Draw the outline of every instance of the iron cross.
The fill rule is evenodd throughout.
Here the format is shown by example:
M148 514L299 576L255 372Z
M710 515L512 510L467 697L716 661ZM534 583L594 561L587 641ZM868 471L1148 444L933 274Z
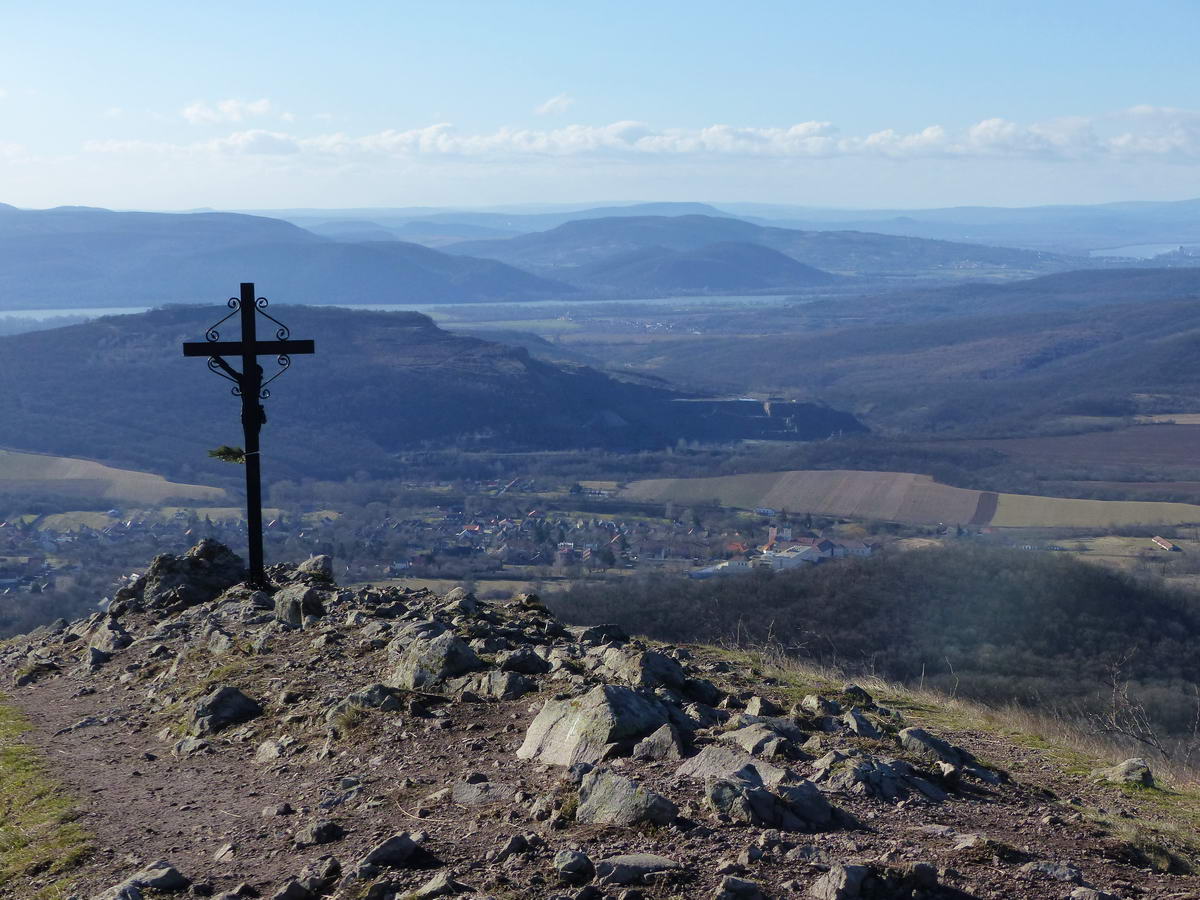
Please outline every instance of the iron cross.
M208 357L209 370L234 382L233 394L242 400L241 418L244 431L250 583L259 588L266 588L263 555L261 482L259 434L266 417L261 401L270 397L267 385L290 367L292 354L314 354L315 346L313 340L291 340L289 329L265 311L268 304L267 298L255 298L254 283L241 283L240 298L230 298L227 304L231 312L207 330L204 342L186 342L182 345L184 357ZM217 328L236 313L240 313L241 341L222 341ZM257 339L256 322L260 314L278 326L275 340L261 341ZM259 355L275 356L280 369L263 381L263 370L256 359ZM241 357L242 367L240 373L224 359L224 355Z

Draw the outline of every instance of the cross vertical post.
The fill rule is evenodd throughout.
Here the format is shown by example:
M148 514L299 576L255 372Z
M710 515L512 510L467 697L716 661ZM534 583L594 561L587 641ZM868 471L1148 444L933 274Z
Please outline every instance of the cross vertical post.
M208 369L234 383L233 394L241 399L246 477L249 583L260 588L267 587L264 565L261 485L260 431L267 418L261 401L270 397L268 385L291 366L290 354L313 354L315 349L313 340L291 340L289 328L265 311L268 304L266 298L255 297L255 283L240 283L240 297L228 299L227 307L232 311L205 332L206 341L183 343L184 357L208 357ZM236 313L240 313L241 341L221 341L218 328ZM274 341L258 341L257 336L257 315L262 315L277 326ZM275 355L279 370L263 381L263 370L256 359L261 355ZM242 370L238 372L223 358L222 354L241 356Z
M240 316L243 348L241 380L242 422L244 434L248 541L248 558L251 583L259 587L265 587L262 518L260 448L260 434L265 415L260 399L262 387L262 370L256 359L256 301L253 283L240 283Z

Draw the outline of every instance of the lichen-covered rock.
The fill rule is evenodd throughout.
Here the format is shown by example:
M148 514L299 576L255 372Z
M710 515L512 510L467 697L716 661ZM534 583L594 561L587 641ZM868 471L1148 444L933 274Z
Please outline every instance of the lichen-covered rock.
M1128 784L1146 787L1154 787L1155 783L1151 768L1144 758L1130 758L1112 767L1094 770L1091 774L1093 778L1116 784Z
M566 884L577 885L585 884L595 876L595 867L590 858L581 852L567 849L558 852L554 857L553 864L559 879Z
M881 759L853 748L846 750L832 750L813 764L814 770L812 781L825 791L836 791L890 801L902 799L916 792L935 802L943 802L948 796L943 789L926 778L915 768L903 760Z
M856 900L863 896L862 891L864 883L872 873L868 866L858 865L834 865L823 875L810 885L807 896L816 900Z
M817 831L827 829L833 822L833 809L815 785L804 780L770 789L748 778L711 778L706 781L705 799L710 808L738 822L764 828L775 828L787 831Z
M439 629L431 629L428 637L418 636L408 639L398 638L403 648L384 682L390 686L408 690L419 690L434 686L449 678L469 672L483 667L483 663L465 642L451 631L443 627Z
M676 777L705 781L710 778L743 778L770 786L774 786L784 782L797 780L798 776L792 771L757 758L736 747L725 744L714 744L706 747L697 755L686 760L676 771Z
M537 758L541 762L568 767L581 762L597 763L613 752L626 748L630 749L642 738L651 734L669 721L669 714L661 702L638 694L630 688L614 685L602 685L594 688L582 697L547 701L527 730L526 737L516 754L523 759Z
M290 627L297 628L301 627L305 616L324 616L324 601L325 591L302 583L281 587L274 596L274 616L276 620Z
M633 780L604 769L596 769L584 776L579 789L579 802L576 813L576 821L589 824L628 825L646 824L667 825L675 819L679 809L669 799L646 789Z

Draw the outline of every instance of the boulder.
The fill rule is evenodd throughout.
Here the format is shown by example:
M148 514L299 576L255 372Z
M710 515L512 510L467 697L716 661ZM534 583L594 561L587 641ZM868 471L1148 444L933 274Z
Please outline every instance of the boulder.
M297 565L295 570L297 575L308 580L326 583L333 583L333 561L329 555L321 554L312 556Z
M864 883L871 874L871 870L868 866L858 865L834 865L823 875L810 885L807 896L816 900L856 900L861 897Z
M942 788L927 779L914 767L902 760L881 759L856 749L830 751L814 763L812 781L825 791L836 791L890 801L896 801L907 797L915 791L936 802L943 802L948 796Z
M772 757L781 754L790 748L791 742L785 737L764 724L756 723L731 731L725 732L720 736L720 740L736 745L748 753L757 756Z
M325 820L313 823L297 831L294 836L294 843L297 848L301 848L331 843L340 839L346 834L341 826L334 822Z
M857 706L847 711L843 717L843 722L852 733L860 737L875 739L879 739L882 735L876 726L862 714Z
M722 881L712 896L713 900L768 900L767 896L755 882L727 875Z
M483 663L465 642L447 628L426 637L417 637L408 641L398 655L398 659L384 682L390 686L408 690L422 690L436 685L448 678L463 674L483 667Z
M604 669L615 678L633 687L650 689L666 687L681 691L687 681L687 676L678 662L662 653L655 651L640 652L629 648L611 647L604 654L602 664Z
M360 865L370 865L384 867L395 867L404 865L416 850L417 845L406 831L392 836L373 847L360 861Z
M89 635L88 646L104 653L111 654L128 646L132 643L132 638L126 630L116 620L109 618L103 618Z
M517 755L523 759L535 758L544 763L567 766L582 762L597 763L616 750L630 749L642 738L651 734L669 721L669 713L659 701L641 695L629 688L615 685L600 685L578 698L547 701L529 727Z
M411 894L402 895L407 898L411 897L415 900L425 900L425 898L437 898L471 892L473 889L467 885L455 880L446 872L441 872L435 876Z
M501 671L510 672L527 675L534 675L543 674L550 671L550 664L530 648L524 647L515 650L502 652L497 655L497 663Z
M633 780L604 769L595 769L584 776L580 785L576 821L587 824L628 825L646 824L667 825L675 819L679 809L669 799L646 789Z
M735 747L723 743L706 746L699 754L685 761L676 771L676 777L705 781L710 778L745 777L752 781L770 786L774 786L789 780L797 780L797 776L789 769L777 766L755 757Z
M1112 767L1093 770L1092 778L1116 784L1130 784L1150 788L1156 786L1151 768L1144 758L1130 758Z
M192 733L196 735L214 734L232 725L248 721L262 714L263 710L260 704L234 687L226 685L218 687L195 704L192 713Z
M595 874L595 867L589 857L581 852L567 849L559 852L554 856L553 865L560 880L566 884L581 885L591 881Z
M706 803L714 811L725 815L734 821L762 828L774 828L787 831L819 831L827 828L833 823L833 809L814 784L803 780L771 790L747 778L711 778L706 781L705 792Z
M162 554L154 559L135 589L140 591L143 604L150 609L175 610L210 601L227 589L245 578L245 567L241 559L221 543L205 538L181 556Z
M592 626L568 629L580 644L600 645L610 643L617 643L621 644L628 643L630 639L628 634L619 625L611 624L601 624Z
M652 854L626 854L600 860L595 865L597 883L606 886L620 886L645 883L648 876L658 876L680 870L680 865L673 860Z
M930 734L923 729L915 727L908 727L900 731L898 736L901 746L910 752L933 762L939 761L944 762L963 770L980 780L990 783L999 783L1000 777L995 773L983 767L969 751L951 744L944 740Z
M672 724L665 724L652 734L635 745L631 754L634 759L649 761L676 761L682 759L684 747L678 732Z
M294 628L301 627L306 616L323 616L325 591L305 584L294 584L281 588L274 596L274 616L277 621Z

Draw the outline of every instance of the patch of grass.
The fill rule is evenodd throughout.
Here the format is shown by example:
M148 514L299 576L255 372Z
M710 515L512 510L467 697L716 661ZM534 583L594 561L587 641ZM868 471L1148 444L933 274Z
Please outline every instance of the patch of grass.
M34 750L19 740L31 728L24 716L0 695L0 896L31 897L37 900L57 900L70 894L71 875L91 853L89 834L75 822L77 814L73 801L49 775L45 766ZM37 879L42 887L35 889L31 879Z

